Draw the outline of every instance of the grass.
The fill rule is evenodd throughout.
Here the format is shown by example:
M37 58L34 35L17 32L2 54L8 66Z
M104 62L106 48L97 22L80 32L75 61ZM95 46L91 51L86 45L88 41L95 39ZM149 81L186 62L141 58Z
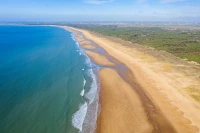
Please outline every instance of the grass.
M195 101L200 102L200 90L198 89L193 88L189 87L187 87L183 89L188 93L189 93L189 94Z
M190 61L194 61L200 63L200 31L198 30L170 30L158 27L120 27L112 25L107 26L97 25L72 25L72 26L85 29L99 33L104 35L116 37L120 38L124 40L129 41L133 43L138 43L138 44L147 46L152 47L158 50L163 50L173 54L181 58L186 59Z

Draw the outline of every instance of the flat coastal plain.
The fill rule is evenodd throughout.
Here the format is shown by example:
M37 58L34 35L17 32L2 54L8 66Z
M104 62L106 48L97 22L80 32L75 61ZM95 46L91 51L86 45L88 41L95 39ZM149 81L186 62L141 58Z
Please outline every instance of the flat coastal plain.
M97 122L97 127L96 132L99 133L174 133L198 133L200 128L200 82L200 68L199 64L185 61L163 51L159 51L136 44L131 44L131 48L127 46L131 43L115 38L107 37L81 29L72 28L72 27L63 26L62 28L64 28L73 32L77 41L80 43L81 47L85 49L86 54L97 64L102 67L99 72L101 89L99 93L101 109Z

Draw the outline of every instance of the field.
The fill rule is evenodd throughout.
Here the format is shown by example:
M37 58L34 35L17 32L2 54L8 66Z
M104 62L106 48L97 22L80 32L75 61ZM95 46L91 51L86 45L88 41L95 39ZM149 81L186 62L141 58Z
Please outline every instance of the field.
M138 44L147 46L152 47L158 50L163 50L173 54L174 55L184 59L186 59L190 61L194 61L200 63L200 30L195 30L195 27L191 28L192 29L186 28L188 29L180 28L175 28L175 26L171 27L172 28L166 27L122 27L115 25L71 25L74 27L86 29L95 32L108 36L111 36L120 38L124 40L129 41L133 43L138 43Z

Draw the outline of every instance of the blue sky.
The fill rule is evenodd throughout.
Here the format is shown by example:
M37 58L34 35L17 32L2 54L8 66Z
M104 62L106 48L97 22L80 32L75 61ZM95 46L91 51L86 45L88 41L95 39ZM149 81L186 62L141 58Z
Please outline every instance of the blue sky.
M200 0L0 0L0 21L60 21L200 21Z

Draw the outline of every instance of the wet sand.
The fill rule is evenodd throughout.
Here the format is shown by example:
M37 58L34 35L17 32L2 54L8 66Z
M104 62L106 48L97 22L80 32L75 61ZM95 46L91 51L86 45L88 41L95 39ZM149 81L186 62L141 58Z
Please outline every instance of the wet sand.
M71 28L71 29L75 34L76 39L80 42L86 41L88 45L92 46L85 48L87 54L99 65L103 66L99 73L100 75L101 88L100 95L101 112L98 118L97 125L97 133L118 133L124 132L131 133L135 132L138 133L142 132L146 133L151 132L165 133L182 132L187 133L198 132L198 128L200 124L200 119L198 116L199 112L199 104L197 103L187 95L183 95L184 93L177 89L175 85L180 82L174 78L174 83L168 84L171 77L167 72L171 72L173 69L171 64L167 62L160 62L155 58L136 49L129 49L114 41L91 33L87 31ZM159 69L155 67L151 68L155 63L158 63L155 65L160 65ZM184 76L181 78L187 80ZM166 72L168 75L164 75ZM63 27L65 28L70 29L67 27Z
M94 62L100 65L107 66L114 66L114 63L110 62L106 57L100 54L89 51L85 51L88 56L92 58Z

